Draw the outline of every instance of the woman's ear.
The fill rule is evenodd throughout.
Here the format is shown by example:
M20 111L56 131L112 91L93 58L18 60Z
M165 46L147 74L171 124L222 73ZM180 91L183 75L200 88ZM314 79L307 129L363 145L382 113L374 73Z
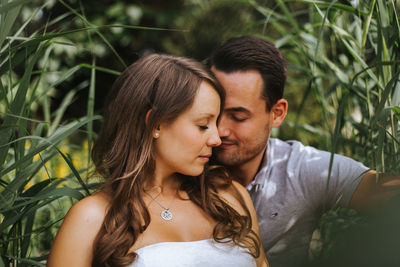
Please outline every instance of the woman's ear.
M147 113L146 112L145 121L146 125L147 125L149 117L152 111L152 109L149 109Z
M152 134L153 138L157 139L158 137L159 139L160 133L160 126L157 126L154 130L153 128ZM149 118L149 117L152 111L152 109L150 109L146 114L145 118L145 122L147 125Z
M272 127L275 128L279 127L281 125L285 118L287 114L288 104L287 100L283 99L279 99L273 106L271 110L272 116Z

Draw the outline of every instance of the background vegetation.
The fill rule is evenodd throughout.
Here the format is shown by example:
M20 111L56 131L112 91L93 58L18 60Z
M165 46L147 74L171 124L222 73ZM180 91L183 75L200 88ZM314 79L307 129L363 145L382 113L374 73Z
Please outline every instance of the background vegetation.
M44 266L52 240L65 213L74 202L89 194L96 187L98 180L90 178L91 165L89 153L101 119L101 108L106 94L116 76L128 65L142 55L154 51L183 55L205 60L215 46L230 37L251 34L270 40L284 53L288 66L288 79L285 97L289 100L290 108L286 124L272 134L283 139L296 139L319 148L350 156L379 171L400 174L399 132L400 108L400 51L399 0L333 1L248 0L224 1L220 0L152 1L0 0L0 256L0 266ZM321 220L319 244L311 252L311 263L326 264L333 253L346 253L337 249L345 236L351 236L348 229L357 229L363 236L372 229L363 227L363 219L350 210L333 210L325 213ZM394 238L391 245L398 244L398 227L385 225ZM383 221L396 222L396 216ZM373 229L379 229L382 225L374 225Z

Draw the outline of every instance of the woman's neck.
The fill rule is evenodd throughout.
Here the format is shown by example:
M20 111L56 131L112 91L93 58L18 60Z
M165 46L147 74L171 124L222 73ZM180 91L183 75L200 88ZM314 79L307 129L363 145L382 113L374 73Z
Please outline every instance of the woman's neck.
M146 192L153 192L164 195L165 196L172 195L176 195L176 193L180 187L181 182L178 175L176 174L172 174L167 176L163 176L156 172L155 173L154 178L150 181L147 182L149 183L145 183L144 187L143 187Z

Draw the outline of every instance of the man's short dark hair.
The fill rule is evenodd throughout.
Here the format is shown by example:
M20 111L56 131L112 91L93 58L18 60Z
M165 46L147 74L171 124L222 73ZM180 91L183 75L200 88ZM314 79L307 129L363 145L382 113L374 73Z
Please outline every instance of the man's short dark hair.
M267 110L270 110L277 101L283 97L284 88L286 77L286 71L285 62L282 53L271 43L261 38L248 36L244 36L230 39L216 49L209 59L208 63L210 67L213 66L218 70L228 73L239 71L254 70L258 71L262 77L264 85L262 96L266 101L267 105Z

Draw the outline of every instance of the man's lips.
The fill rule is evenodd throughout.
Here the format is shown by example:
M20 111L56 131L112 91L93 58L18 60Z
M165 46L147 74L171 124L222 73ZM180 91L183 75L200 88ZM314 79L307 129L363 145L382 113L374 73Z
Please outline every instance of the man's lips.
M222 149L231 147L235 145L236 145L236 143L231 141L222 141L222 143L216 148L222 148Z

